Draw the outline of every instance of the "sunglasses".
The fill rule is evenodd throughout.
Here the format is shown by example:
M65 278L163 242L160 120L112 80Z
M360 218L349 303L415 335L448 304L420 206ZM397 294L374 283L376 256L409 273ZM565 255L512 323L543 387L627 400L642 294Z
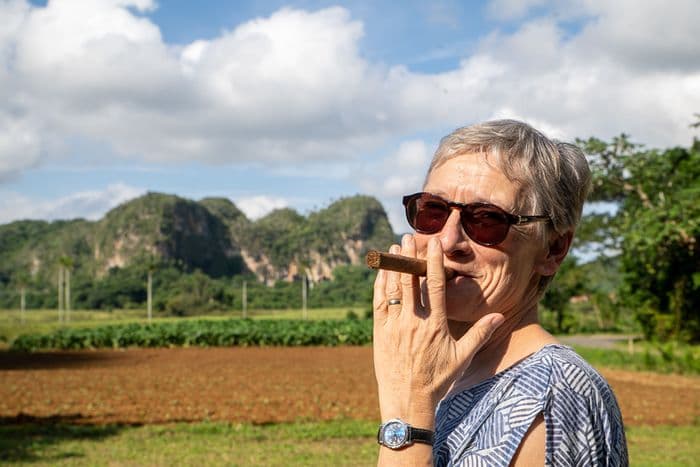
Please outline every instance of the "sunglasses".
M494 246L504 241L509 231L511 225L521 225L536 222L550 222L550 217L542 215L522 216L512 214L492 204L478 202L465 204L448 201L436 195L424 191L403 197L408 222L415 231L422 234L434 234L440 232L446 223L451 213L451 209L458 209L460 213L460 221L465 232L472 241L484 246Z

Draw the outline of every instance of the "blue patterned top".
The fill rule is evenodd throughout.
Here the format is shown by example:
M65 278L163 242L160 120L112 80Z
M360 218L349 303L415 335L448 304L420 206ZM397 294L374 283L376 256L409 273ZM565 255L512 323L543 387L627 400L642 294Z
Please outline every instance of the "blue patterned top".
M543 414L546 428L545 466L628 466L626 441L620 411L612 390L602 376L569 347L553 344L547 346L508 369L466 390L447 397L439 405L436 417L436 434L433 452L435 466L508 466L530 426L539 414Z

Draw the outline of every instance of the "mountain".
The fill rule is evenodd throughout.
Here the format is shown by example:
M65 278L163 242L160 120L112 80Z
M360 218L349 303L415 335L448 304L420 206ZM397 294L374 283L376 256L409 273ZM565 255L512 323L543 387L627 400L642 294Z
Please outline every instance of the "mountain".
M386 249L395 239L383 207L375 198L359 195L338 200L326 208L305 216L289 208L275 210L262 218L252 221L227 198L207 198L197 201L163 193L149 193L114 208L98 221L77 220L48 222L42 221L19 221L0 226L0 285L24 280L28 277L54 283L57 266L61 258L68 258L76 274L100 278L113 270L140 264L166 262L186 271L200 270L211 277L223 277L252 272L259 280L270 284L280 280L293 280L303 274L315 282L331 278L336 265L359 264L369 248Z

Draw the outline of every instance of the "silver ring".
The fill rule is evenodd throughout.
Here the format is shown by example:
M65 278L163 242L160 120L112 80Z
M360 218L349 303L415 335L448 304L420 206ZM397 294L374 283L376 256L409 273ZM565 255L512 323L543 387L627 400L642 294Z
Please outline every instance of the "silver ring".
M389 299L388 301L388 305L399 305L401 304L401 300L399 299Z

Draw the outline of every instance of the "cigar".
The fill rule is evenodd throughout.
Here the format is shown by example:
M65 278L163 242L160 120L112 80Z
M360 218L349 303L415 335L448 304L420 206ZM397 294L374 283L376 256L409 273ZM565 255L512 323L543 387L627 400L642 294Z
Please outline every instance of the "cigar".
M418 276L426 276L427 270L427 261L394 254L385 253L374 250L369 250L366 256L366 263L370 268L377 269L383 269L400 272L407 273ZM445 274L446 280L452 279L457 273L452 269L445 266Z

